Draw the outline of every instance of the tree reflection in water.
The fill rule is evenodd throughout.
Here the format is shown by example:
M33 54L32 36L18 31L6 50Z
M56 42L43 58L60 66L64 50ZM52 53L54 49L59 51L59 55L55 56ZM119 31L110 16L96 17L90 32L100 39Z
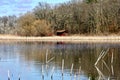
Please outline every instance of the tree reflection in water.
M120 54L120 46L119 44L115 44L109 43L111 44L104 43L106 44L101 43L97 44L99 43L67 43L61 44L49 42L50 43L42 42L19 42L21 43L15 42L17 43L0 43L0 57L1 55L0 68L1 66L0 72L3 70L8 70L8 69L12 70L12 73L18 73L18 75L21 71L21 77L24 76L23 79L27 79L32 80L33 78L36 80L40 79L42 74L44 75L44 78L45 80L50 79L51 71L53 74L53 80L63 80L61 79L62 67L62 61L64 58L64 74L63 79L65 80L69 80L74 78L82 80L88 80L88 78L91 80L98 80L106 79L104 80L111 79L115 78L115 80L120 80L120 76L119 78L120 72L120 60L119 62ZM101 59L97 65L98 66L94 66L95 63L102 50L107 50L109 47L109 50L105 56L104 55L104 59ZM71 65L74 64L72 72L72 76L70 76L71 69ZM46 57L46 52L48 53L47 56L47 60ZM43 66L43 71L45 72L42 72L42 64ZM24 71L26 75L22 74ZM29 78L25 76L29 76L31 78ZM3 74L1 73L0 73L1 76ZM1 68L5 67L4 68L4 69Z

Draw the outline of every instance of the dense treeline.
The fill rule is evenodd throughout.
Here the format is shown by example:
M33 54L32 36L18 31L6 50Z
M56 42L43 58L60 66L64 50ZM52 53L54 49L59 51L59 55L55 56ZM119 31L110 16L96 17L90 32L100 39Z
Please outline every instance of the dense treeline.
M18 35L29 36L46 36L54 34L56 31L57 30L67 30L71 35L74 34L94 35L104 35L115 34L119 34L120 32L120 0L82 0L84 1L78 0L72 0L68 2L54 6L49 5L51 4L44 3L40 3L34 8L32 12L29 12L21 16L17 19L17 25L15 25L16 24L16 20L12 21L14 24L10 24L12 25L14 29L12 30L16 30L15 33L17 32ZM5 17L1 17L5 19L1 20L0 21L3 22L4 29L7 25L6 24L7 22L3 20L6 20ZM5 29L1 30L2 28L0 30L1 33L6 33ZM9 25L8 25L9 27L11 26ZM8 30L7 32L9 32ZM8 19L7 20L8 22Z

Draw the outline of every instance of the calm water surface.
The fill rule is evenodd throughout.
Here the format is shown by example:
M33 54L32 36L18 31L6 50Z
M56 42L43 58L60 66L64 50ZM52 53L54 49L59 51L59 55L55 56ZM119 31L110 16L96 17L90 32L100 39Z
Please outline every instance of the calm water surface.
M108 44L82 43L72 44L74 43L54 43L36 42L14 42L10 43L0 43L0 80L8 80L8 76L10 75L11 80L18 80L19 76L20 78L20 80L90 80L120 80L120 44L111 44L113 43ZM102 50L105 51L107 51L107 54L101 59L100 60L96 66L94 65L98 58ZM62 74L62 61L64 58L64 64L63 77ZM52 77L51 79L51 75L53 75ZM73 70L72 68L73 66Z

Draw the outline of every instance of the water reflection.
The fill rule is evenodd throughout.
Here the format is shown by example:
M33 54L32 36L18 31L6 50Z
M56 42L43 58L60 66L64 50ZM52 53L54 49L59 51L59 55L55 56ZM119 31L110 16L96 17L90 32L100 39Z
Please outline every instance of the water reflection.
M12 43L0 43L0 80L7 80L8 70L10 71L10 75L11 79L12 80L18 79L20 74L21 80L42 80L44 75L44 80L52 80L50 79L57 80L75 80L73 79L80 80L89 80L87 79L94 80L120 80L120 76L119 78L120 72L120 60L119 62L120 55L119 50L120 52L120 45L118 44L107 44L83 43L76 43L78 44L69 43L59 44L54 43L36 42L32 43L32 42L16 42ZM103 50L107 50L109 47L109 50L107 54L105 56L103 60L99 61L99 65L95 66L94 65L99 56L101 51ZM62 78L62 61L64 58L64 75ZM74 63L72 73L70 76L71 71L71 67ZM53 74L53 76L51 79L51 75ZM113 60L112 58L113 55ZM46 61L47 59L47 63Z

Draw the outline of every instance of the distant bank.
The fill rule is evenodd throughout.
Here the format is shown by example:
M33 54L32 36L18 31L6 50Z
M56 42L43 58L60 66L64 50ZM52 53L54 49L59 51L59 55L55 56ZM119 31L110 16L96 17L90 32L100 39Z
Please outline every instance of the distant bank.
M120 36L56 36L42 37L26 37L20 36L6 35L0 35L0 42L16 41L27 41L32 42L36 41L40 42L44 41L42 42L77 42L75 43L80 42L91 42L100 43L104 42L109 43L119 43L120 41Z

